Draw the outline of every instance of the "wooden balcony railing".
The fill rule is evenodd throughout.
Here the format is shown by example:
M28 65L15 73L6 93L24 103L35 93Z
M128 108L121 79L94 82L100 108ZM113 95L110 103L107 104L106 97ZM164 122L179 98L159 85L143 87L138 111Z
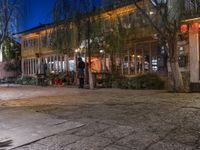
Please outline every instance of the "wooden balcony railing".
M184 16L187 18L200 17L200 0L185 0L185 9Z

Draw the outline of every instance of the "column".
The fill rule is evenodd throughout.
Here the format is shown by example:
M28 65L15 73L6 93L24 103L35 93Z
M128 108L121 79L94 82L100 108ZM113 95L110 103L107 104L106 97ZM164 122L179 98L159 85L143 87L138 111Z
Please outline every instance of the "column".
M56 64L55 60L56 56L53 56L53 64L52 69L54 73L56 70Z
M152 54L151 41L149 44L149 71L152 72Z
M189 40L190 46L189 44L190 50L190 82L195 83L200 82L199 75L199 68L200 70L199 65L199 36L198 32L194 32L190 31L189 34Z
M64 71L68 72L66 71L68 71L68 67L67 64L68 66L67 59L67 55L64 55Z
M137 74L138 67L137 64L138 64L137 59L137 49L135 47L134 52L135 58L134 61L135 68L134 66L135 70L135 74Z
M38 62L37 69L39 75L41 72L41 58L38 58Z
M144 52L144 48L142 48L142 73L144 73L145 60L145 59L144 56L145 58Z
M64 57L65 56L61 55L61 72L64 72Z
M28 58L27 63L27 74L29 77L30 73L30 60Z
M124 58L122 56L121 61L121 74L124 75Z
M23 77L25 73L24 70L24 59L22 57L21 62L21 67L22 75Z
M38 72L37 67L38 65L37 58L35 58L35 74L39 73Z
M30 75L33 75L33 66L32 59L30 59Z
M49 57L50 61L49 65L50 63L50 65L49 69L51 73L52 71L52 56Z
M131 73L131 69L130 71L131 67L130 64L131 66L130 61L130 50L128 50L128 75L132 74Z
M108 54L108 71L111 72L111 62L112 64L111 60L111 56L112 55Z
M77 74L77 53L74 53L74 70Z

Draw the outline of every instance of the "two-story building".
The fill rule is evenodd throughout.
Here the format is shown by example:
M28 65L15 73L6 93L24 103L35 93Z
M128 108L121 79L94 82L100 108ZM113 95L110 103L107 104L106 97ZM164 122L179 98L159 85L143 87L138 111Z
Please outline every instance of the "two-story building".
M48 64L49 73L50 72L61 72L66 70L66 62L67 56L63 54L58 54L53 50L52 50L48 44L50 43L46 33L53 28L52 27L51 25L41 25L39 26L23 32L19 34L21 40L22 46L22 50L21 54L22 60L21 65L22 71L22 75L25 76L36 76L36 74L40 74L41 72L41 66L44 62Z
M152 72L165 73L167 65L164 47L159 42L155 31L147 20L142 16L141 12L136 9L135 5L126 4L128 5L121 6L107 10L101 13L100 18L104 20L104 30L112 30L112 22L116 22L119 18L123 20L128 20L129 23L124 23L123 26L125 33L123 39L124 44L120 53L115 55L114 63L119 72L120 73L126 75L135 75L146 72ZM51 32L53 29L53 25L42 25L20 33L20 35L22 46L22 75L27 76L34 76L37 74L41 73L41 63L47 63L49 73L50 72L55 72L76 71L76 59L79 53L83 54L84 60L88 60L87 52L85 50L87 49L86 44L77 45L74 49L74 53L70 55L59 53L50 46L51 42L50 38L47 33ZM200 35L199 26L200 28L200 19L197 17L192 17L183 21L183 25L181 27L181 31L183 30L184 38L178 42L180 53L180 63L181 72L185 75L185 79L190 83L194 83L196 85L200 84ZM91 50L97 52L92 57L92 70L95 72L100 72L104 69L109 71L111 60L109 50L105 49L98 49L94 50ZM154 18L155 13L150 10L149 14ZM187 3L186 6L190 6ZM170 68L168 68L169 72Z
M111 31L114 21L115 25L119 18L123 20L127 20L127 17L131 22L125 25L123 29L127 31L127 35L124 35L123 40L126 44L121 49L121 56L117 55L114 63L118 69L124 74L131 75L141 73L147 70L152 71L157 71L165 66L162 63L158 64L157 55L159 53L158 40L155 32L146 20L141 17L143 15L138 11L136 11L136 7L133 5L126 5L104 11L100 16L100 20L104 20L103 31ZM50 46L51 42L47 35L47 34L53 30L53 25L41 25L32 29L19 33L22 45L22 75L30 76L34 76L42 71L40 70L41 62L46 62L48 66L49 72L60 72L68 70L75 71L76 57L76 53L80 52L85 54L86 45L84 40L81 45L77 45L77 47L74 47L74 55L67 56L66 54L62 54L58 53ZM93 53L92 60L92 70L95 72L100 72L102 68L109 70L110 68L110 57L109 50L103 49L105 50L100 49L91 51L96 51L96 54ZM100 59L103 51L107 54L104 53L103 60ZM105 67L101 67L102 62L100 61L104 61ZM148 60L148 66L145 64ZM85 56L84 54L81 56Z

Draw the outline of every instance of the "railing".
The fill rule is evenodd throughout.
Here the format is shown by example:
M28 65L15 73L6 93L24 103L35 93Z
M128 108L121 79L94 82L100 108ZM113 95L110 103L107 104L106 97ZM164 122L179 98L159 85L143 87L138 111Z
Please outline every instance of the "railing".
M200 17L200 0L185 0L185 11L184 16L187 18Z

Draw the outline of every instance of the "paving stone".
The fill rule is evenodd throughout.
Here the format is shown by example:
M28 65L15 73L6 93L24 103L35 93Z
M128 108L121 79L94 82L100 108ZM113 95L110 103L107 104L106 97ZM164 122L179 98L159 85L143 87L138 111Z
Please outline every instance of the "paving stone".
M132 148L136 150L141 150L145 148L147 146L154 141L156 141L159 137L156 135L155 134L142 131L138 132L135 132L135 133L124 138L118 141L116 141L117 144L128 147Z
M134 131L134 129L132 127L128 126L118 126L109 130L107 130L104 132L100 134L99 135L99 136L112 139L113 141L114 139L114 141L127 136L133 133Z
M25 146L18 148L16 149L18 150L48 150L48 147L45 145L43 145L36 143L32 144L27 146ZM15 149L14 148L14 150L15 150Z
M130 150L130 148L120 146L116 145L111 145L107 147L102 150Z
M36 143L43 145L45 145L50 148L51 147L57 147L55 146L59 147L60 145L60 147L64 146L63 147L70 144L82 139L82 137L80 137L73 135L66 135L61 134L54 136L44 139L43 139Z
M90 150L107 149L131 149L141 150L148 147L154 150L176 149L181 150L198 147L199 142L200 124L200 98L199 93L188 93L184 94L168 93L164 91L149 91L151 90L140 91L113 89L83 90L77 89L43 87L21 87L19 88L0 88L0 97L3 101L0 100L0 137L4 134L9 137L15 134L20 136L13 137L14 144L20 140L26 141L30 138L37 139L43 137L45 139L34 142L27 146L18 148L15 150L21 150L21 148L32 150L59 150L70 149L78 150L86 149ZM69 122L78 123L85 125L74 129L74 124L68 125L64 124ZM73 129L66 128L69 125ZM173 128L181 128L176 130Z
M96 136L91 136L93 137L88 137L84 138L81 140L76 142L76 143L68 145L68 146L63 149L66 150L101 150L108 145L112 143L113 142L109 139Z
M69 121L61 119L56 119L51 117L51 116L44 114L29 112L24 112L22 116L22 118L17 117L17 119L12 119L15 117L8 118L10 117L6 117L2 124L5 126L1 126L0 131L1 131L0 138L0 139L4 138L8 138L12 140L13 140L13 142L11 146L6 149L9 149L21 146L41 139L58 133L76 128L83 126L85 124L83 124L76 122ZM17 110L16 113L17 115Z
M80 136L92 136L92 135L100 133L110 128L110 125L108 125L96 122L94 122L92 123L87 125L75 131L74 134Z
M194 147L193 147L186 145L181 144L176 142L169 142L171 143L165 142L160 142L158 143L157 143L148 148L148 150L194 150Z

